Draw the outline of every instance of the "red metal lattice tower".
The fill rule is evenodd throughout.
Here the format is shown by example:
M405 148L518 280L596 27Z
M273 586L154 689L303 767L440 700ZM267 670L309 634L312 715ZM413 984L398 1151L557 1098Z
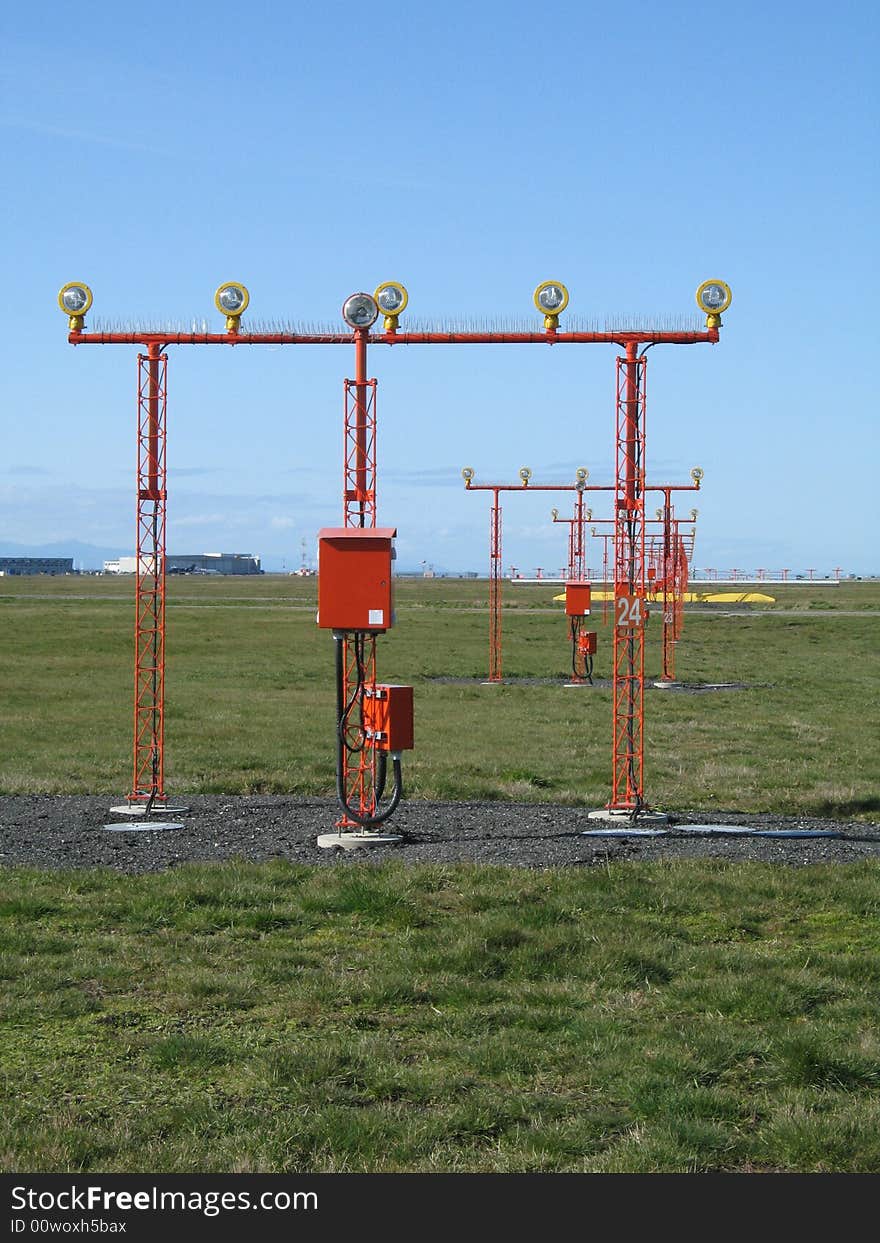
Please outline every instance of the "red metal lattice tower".
M493 493L492 504L490 512L489 625L489 682L501 682L502 676L502 513L499 501L499 488L494 488Z
M661 576L659 584L662 613L662 653L660 681L667 684L675 681L675 646L682 634L684 594L687 587L688 563L684 544L671 500L672 486L663 489L665 502L657 514L663 527L658 568Z
M500 501L500 492L575 491L581 494L585 491L611 491L611 485L587 485L581 480L568 484L535 484L531 482L531 472L524 468L518 484L480 484L472 482L472 473L468 467L463 474L467 491L490 491L492 495L492 505L490 509L489 633L489 683L502 681L502 512ZM583 550L583 538L579 547Z
M612 792L608 810L637 812L643 807L644 729L644 633L645 611L645 393L646 361L635 343L627 343L626 356L617 358L614 609L613 663Z
M344 381L344 437L343 526L376 527L376 380L367 378L367 330L357 329L354 334L355 352L355 379ZM377 798L377 751L366 733L363 718L364 696L372 694L376 683L376 633L334 633L335 641L342 644L343 679L341 698L343 708L361 688L354 719L350 713L340 712L340 719L346 732L341 778L345 804L367 818L375 812ZM363 826L344 811L335 827L354 831L361 830Z
M147 355L138 355L138 428L134 724L133 779L129 802L150 805L164 801L165 566L166 496L166 435L167 357L156 342L149 344Z
M586 557L586 539L585 524L592 519L592 511L584 509L584 491L588 490L586 486L577 492L573 518L561 518L556 510L551 511L554 524L568 525L568 562L563 571L563 577L572 581L586 581L587 576Z
M671 506L667 504L664 508L662 551L662 664L661 681L667 683L675 682L675 648L682 635L684 599L688 584L689 570L685 542L680 533L678 520L671 515Z

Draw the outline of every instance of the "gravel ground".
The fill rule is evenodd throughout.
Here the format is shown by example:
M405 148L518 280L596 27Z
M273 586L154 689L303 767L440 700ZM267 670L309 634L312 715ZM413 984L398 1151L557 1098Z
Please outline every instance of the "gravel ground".
M603 825L587 821L585 808L487 802L477 803L404 802L388 824L388 830L405 835L403 844L350 852L318 849L316 835L333 831L338 812L333 801L282 796L213 796L182 798L191 808L185 815L161 817L183 823L183 829L145 831L142 822L110 814L111 799L105 796L0 796L0 865L50 869L106 867L126 873L154 872L185 863L237 859L260 861L277 858L319 866L344 866L353 860L379 862L393 857L407 863L485 863L535 868L601 865L609 859L649 860L706 857L735 861L760 861L796 866L818 863L845 863L880 857L880 825L728 812L676 814L665 836L617 839L580 837L582 829ZM818 830L839 832L841 837L779 838L686 834L688 824L740 826L760 830ZM110 823L131 826L118 833L103 829Z

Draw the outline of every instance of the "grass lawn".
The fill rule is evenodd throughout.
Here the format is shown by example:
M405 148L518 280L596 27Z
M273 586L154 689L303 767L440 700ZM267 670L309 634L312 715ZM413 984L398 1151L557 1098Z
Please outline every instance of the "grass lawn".
M880 888L875 864L790 869L702 862L614 865L567 871L354 864L319 870L278 864L193 866L150 877L4 870L0 903L0 1169L23 1171L876 1171L880 1166ZM877 818L879 585L780 588L778 605L737 616L688 615L677 664L684 680L745 681L749 689L695 696L649 693L647 789L651 801L671 809L723 807ZM332 791L332 642L314 627L314 584L289 577L248 581L178 579L169 581L168 762L170 791ZM610 778L610 692L515 685L488 689L433 680L485 676L487 661L486 583L400 583L398 627L379 644L380 677L416 685L417 745L405 768L409 796L603 803ZM131 741L132 583L76 578L0 581L1 792L124 792ZM524 678L566 673L565 622L547 587L510 587L504 621L504 672ZM609 638L600 618L599 677L609 673ZM648 672L659 673L659 627L652 623Z
M670 809L727 808L869 818L880 809L876 738L880 732L880 583L853 583L834 587L792 586L777 588L778 605L738 616L688 614L676 668L685 681L746 681L750 689L693 696L647 692L646 790L651 803ZM166 768L170 792L288 792L333 794L333 641L314 625L314 580L264 576L250 579L169 579ZM416 697L416 750L404 758L407 797L512 799L601 805L610 794L611 690L569 691L558 685L484 687L435 681L438 677L481 678L488 665L486 582L401 580L397 589L398 625L379 642L379 679L413 683ZM0 581L0 676L5 693L0 735L0 792L122 793L131 782L133 580L71 577ZM564 676L569 664L565 619L550 587L516 585L506 588L504 671L512 677ZM597 677L610 675L610 632L597 609ZM649 628L648 674L659 675L660 625L655 617Z
M880 1166L880 943L878 871L873 864L786 870L763 865L621 865L543 874L475 867L348 866L329 871L279 864L188 867L160 875L6 873L2 903L3 1035L0 1164L5 1170L196 1171L876 1171Z

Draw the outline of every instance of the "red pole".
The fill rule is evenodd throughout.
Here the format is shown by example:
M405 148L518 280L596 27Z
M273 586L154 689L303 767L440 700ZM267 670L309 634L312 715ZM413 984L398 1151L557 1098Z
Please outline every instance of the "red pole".
M614 589L612 791L609 809L637 813L644 807L643 786L645 550L644 501L644 456L645 358L639 357L637 342L627 342L625 358L618 358L615 511L615 578Z
M129 802L151 805L164 801L165 571L166 442L165 433L167 359L158 343L150 342L147 355L139 355L136 565L133 779Z
M365 504L367 489L367 422L366 399L367 367L367 330L360 329L355 331L355 381L356 403L355 447L356 469L356 489L358 493L358 500L360 519L358 526L366 526Z
M583 503L585 491L581 490L576 493L576 514L575 537L573 565L574 577L579 581L584 581L585 570L584 507Z
M489 682L498 682L502 680L501 600L502 596L502 523L499 499L500 489L492 489L493 500L490 512L490 571L489 594Z
M675 588L673 580L674 570L671 523L671 504L670 489L664 490L662 549L662 666L661 681L670 682L674 680L674 666L673 639L675 620L674 610L675 606L674 596Z
M355 358L355 379L345 381L343 522L345 526L376 527L376 381L367 379L367 355L368 333L365 329L354 332ZM377 748L364 732L362 709L364 695L376 684L376 635L369 633L344 633L336 641L342 644L342 703L348 705L359 687L360 701L352 711L342 755L342 783L346 803L364 816L372 816L377 806ZM358 831L364 827L344 812L335 825L341 830Z

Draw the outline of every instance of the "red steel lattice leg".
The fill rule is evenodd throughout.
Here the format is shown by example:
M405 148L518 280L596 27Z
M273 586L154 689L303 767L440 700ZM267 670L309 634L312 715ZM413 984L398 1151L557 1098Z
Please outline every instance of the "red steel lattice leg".
M573 539L572 544L571 569L572 576L578 583L586 580L586 544L584 495L583 491L579 491L576 498L575 519L572 530Z
M679 533L678 522L673 521L673 537L675 552L674 580L675 590L674 624L673 639L675 644L679 641L683 632L684 609L684 601L689 581L689 564L684 540Z
M644 763L644 659L645 585L645 358L638 356L636 343L628 343L626 356L617 360L616 477L615 490L613 689L613 749L611 810L638 812L644 807L643 769Z
M376 464L376 391L377 381L373 380L345 380L344 510L344 526L372 527L376 526L376 493L375 486Z
M340 706L339 718L344 737L342 779L346 804L364 817L374 813L381 790L377 790L377 752L366 735L363 719L364 690L368 687L374 687L376 682L376 642L373 634L347 634L337 641L342 643L344 674L342 696L344 701ZM344 812L335 825L341 830L358 831L364 826Z
M138 355L138 455L137 478L136 590L133 785L128 801L150 804L164 800L165 574L166 482L166 402L167 356L160 353L159 345L150 345L148 355Z
M502 678L502 518L498 491L494 491L492 507L490 511L490 565L489 588L489 682L500 682Z
M662 513L663 526L662 545L662 661L661 681L674 682L674 656L676 608L675 581L676 549L673 534L673 522L668 495Z
M363 697L376 686L375 634L367 633L348 633L341 637L343 674L340 692L339 726L344 738L341 779L345 804L366 818L374 814L381 790L377 790L377 753L363 726ZM345 526L376 527L376 380L366 378L367 335L359 331L356 335L356 379L344 382L344 473L343 498ZM352 831L363 829L361 824L344 812L335 827Z

